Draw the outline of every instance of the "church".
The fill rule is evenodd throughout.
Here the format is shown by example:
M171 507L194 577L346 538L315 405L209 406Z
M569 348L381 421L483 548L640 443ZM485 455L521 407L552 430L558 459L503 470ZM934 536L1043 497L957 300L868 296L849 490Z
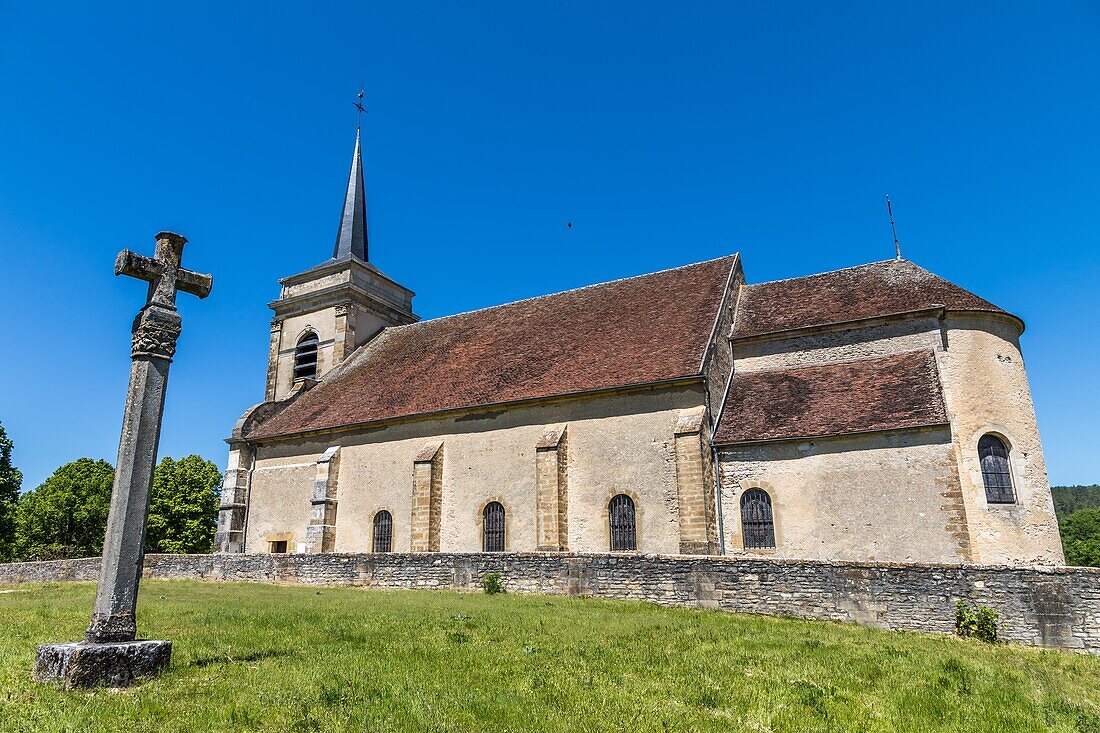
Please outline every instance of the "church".
M548 552L763 556L830 561L1060 565L1064 560L1020 343L1024 325L1018 317L902 258L810 276L762 283L747 282L740 254L422 322L413 310L413 293L370 263L360 143L358 134L333 257L282 281L272 320L264 400L244 413L232 430L215 544L222 553Z

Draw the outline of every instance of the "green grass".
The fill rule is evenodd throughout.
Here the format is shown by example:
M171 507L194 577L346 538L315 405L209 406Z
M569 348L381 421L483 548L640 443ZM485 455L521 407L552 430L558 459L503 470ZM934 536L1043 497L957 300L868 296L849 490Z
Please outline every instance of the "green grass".
M877 631L851 625L740 616L707 611L663 609L646 604L573 598L186 582L145 581L138 621L144 636L175 641L171 671L130 691L65 691L29 680L35 644L80 639L88 618L94 587L89 584L0 587L0 731L55 731L706 731L1000 731L1023 730L1100 731L1100 659L1008 645L994 646L947 637Z

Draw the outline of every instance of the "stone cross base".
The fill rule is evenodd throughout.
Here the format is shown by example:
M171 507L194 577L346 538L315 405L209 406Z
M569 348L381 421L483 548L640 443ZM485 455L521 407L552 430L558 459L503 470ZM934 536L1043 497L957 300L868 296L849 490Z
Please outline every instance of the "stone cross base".
M101 686L115 688L127 687L144 678L154 677L168 668L170 662L172 645L170 641L139 640L135 641L103 643L75 642L39 645L33 675L36 682L57 681L66 688L81 688Z

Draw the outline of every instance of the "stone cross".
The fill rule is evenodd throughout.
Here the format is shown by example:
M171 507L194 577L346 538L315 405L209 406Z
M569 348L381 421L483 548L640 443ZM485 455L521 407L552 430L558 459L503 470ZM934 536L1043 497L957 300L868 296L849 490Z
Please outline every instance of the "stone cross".
M133 323L132 362L101 570L92 618L85 638L90 642L131 641L136 635L135 611L138 585L142 570L147 512L158 448L168 372L181 330L181 319L175 308L176 293L179 289L205 299L211 290L213 278L182 269L181 261L185 238L169 231L156 234L155 258L151 259L124 249L115 262L115 273L149 281L147 302Z
M157 452L169 368L181 330L181 319L176 310L175 299L178 289L205 299L212 287L212 276L191 272L180 267L185 237L166 231L156 235L155 258L148 258L124 249L115 262L115 273L149 281L148 300L133 322L132 362L102 561L92 617L83 643L42 645L34 675L40 679L62 678L67 686L106 684L117 687L129 684L134 678L154 674L167 666L172 645L166 641L135 642L137 593L143 565L146 521Z

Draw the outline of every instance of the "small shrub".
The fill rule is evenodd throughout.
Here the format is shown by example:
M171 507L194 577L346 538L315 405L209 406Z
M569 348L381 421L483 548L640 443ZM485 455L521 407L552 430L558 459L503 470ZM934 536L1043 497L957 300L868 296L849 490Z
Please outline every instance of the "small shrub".
M491 572L486 574L481 578L481 583L485 593L489 595L501 594L506 592L500 572Z
M991 608L979 605L972 607L960 600L956 602L955 630L958 635L965 638L975 638L988 643L995 643L997 639L997 623L999 619L999 614Z

